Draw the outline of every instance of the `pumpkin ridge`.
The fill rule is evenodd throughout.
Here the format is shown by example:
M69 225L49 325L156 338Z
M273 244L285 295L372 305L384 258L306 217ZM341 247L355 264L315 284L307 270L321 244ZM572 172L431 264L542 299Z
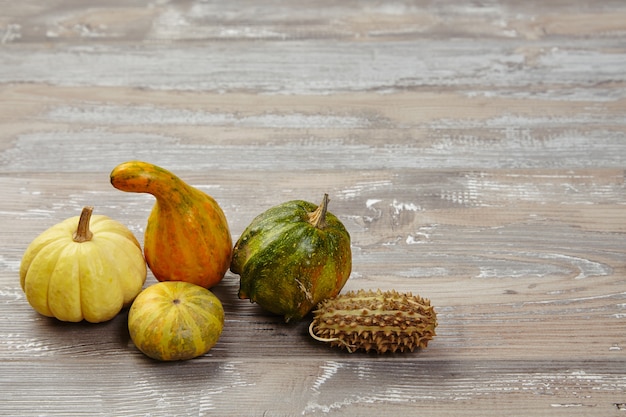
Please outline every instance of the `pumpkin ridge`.
M140 255L143 260L143 256L140 249L135 246L130 240L124 239L113 241L102 233L98 233L97 238L94 233L94 243L98 243L97 247L102 258L107 260L107 264L116 271L118 276L126 276L127 280L117 280L116 283L122 292L125 306L129 304L136 296L140 291L145 281L147 271L145 263L134 262L134 258ZM121 249L118 251L114 250L117 248Z
M81 321L84 317L80 297L80 267L78 263L62 262L61 259L71 259L79 256L77 253L81 244L73 243L61 248L58 255L57 261L48 280L48 301L49 308L53 316L65 321ZM66 302L62 304L51 302L51 298L56 299L62 292ZM62 282L69 278L74 278L72 282ZM71 269L74 273L68 273ZM75 289L71 293L69 289ZM63 315L69 311L69 315Z
M149 342L154 339L157 333L163 333L165 329L161 322L167 317L167 309L164 315L159 305L161 301L157 299L153 299L150 301L155 303L155 308L152 310L145 309L138 312L136 308L131 307L132 313L136 315L136 319L145 323L145 326L142 327L143 331L135 332L133 328L129 327L130 334L135 344L140 344L144 345L149 344L148 350L159 352L158 345Z
M304 230L300 231L298 229L299 224L293 223L292 224L284 225L280 227L276 227L265 233L255 240L248 240L247 245L264 249L268 253L254 253L246 260L245 264L252 262L256 264L270 262L281 262L277 259L277 251L279 256L282 255L281 250L285 248L287 239L278 239L283 236L287 236L291 239L297 239L306 232ZM294 230L299 235L295 236L292 234Z
M186 303L184 307L178 306L176 307L180 308L180 318L183 322L185 326L193 335L192 339L196 342L201 341L201 346L196 345L192 344L193 351L194 351L193 355L195 356L200 354L205 351L207 344L205 339L202 335L201 330L195 324L197 319L192 312L196 312L190 307L194 303ZM203 318L209 318L209 314L201 314L200 316Z
M93 220L91 227L93 234L99 236L107 236L111 239L120 238L124 238L132 242L136 246L141 250L141 245L132 232L127 227L120 223L104 216L93 215L92 218L96 217L95 222ZM97 218L103 218L100 220Z
M200 349L204 349L205 343L202 337L196 338L198 329L194 322L193 318L189 314L186 297L177 297L181 299L181 304L173 305L169 304L166 314L160 323L163 327L163 330L169 335L170 345L170 351L176 351L177 355L169 355L166 350L161 349L161 353L167 360L178 359L180 355L187 356L197 356ZM193 337L185 337L186 335L180 333L177 329L181 329L193 333ZM202 347L195 346L195 343L186 341L187 340L192 340L195 342L202 341ZM183 298L186 300L182 302Z
M89 252L79 257L78 265L81 269L79 276L80 288L80 301L84 319L90 322L98 322L110 320L122 309L125 297L120 283L111 277L120 275L110 273L117 269L119 258L113 264L109 263L110 258L105 252L103 247L92 242L84 242L78 247L79 251Z
M141 313L138 317L145 321L146 325L145 327L146 331L151 332L160 328L161 327L156 325L164 317L156 304L165 304L161 301L156 299L152 299L151 302L155 303L155 309L150 311L145 311Z
M208 273L218 273L218 271L214 271L219 266L213 261L218 258L216 255L216 246L209 241L214 238L212 231L208 230L205 223L201 223L199 228L191 228L192 232L195 237L195 250L198 251L197 256L198 267L197 275L202 276L206 275ZM197 207L193 207L194 216L202 216ZM189 261L194 262L190 258Z
M285 263L285 256L288 256L290 260L299 248L287 248L287 239L279 239L280 236L289 235L290 242L293 239L298 240L300 235L305 234L306 230L298 229L298 224L294 223L280 228L274 228L269 234L270 238L266 239L265 242L259 242L258 247L254 242L247 242L247 245L255 248L247 259L243 263L241 270L243 274L253 278L250 280L241 280L240 287L241 294L252 293L252 287L257 291L266 285L275 286L274 282L282 280L286 270L291 270L293 266ZM298 236L291 235L291 230L294 230ZM270 275L266 274L265 271L272 271Z
M23 290L24 286L24 281L26 277L26 274L32 264L41 251L48 246L55 246L68 240L65 231L69 228L65 227L57 227L62 233L41 235L34 239L29 246L20 264L20 282ZM68 233L70 239L73 232L70 230ZM52 239L47 237L52 235Z
M50 306L49 297L49 280L45 279L44 274L38 273L39 266L43 264L50 268L49 260L51 259L55 262L52 265L53 271L60 259L58 255L64 248L56 245L48 245L40 248L40 249L33 258L26 272L23 289L26 294L26 298L36 311L47 316L53 316ZM33 291L38 291L34 295ZM39 292L39 296L35 295Z
M157 287L158 291L151 295L151 302L158 302L164 304L169 305L172 300L179 298L179 293L177 285L163 285Z
M179 272L181 268L171 269L168 266L169 259L175 259L179 260L178 264L187 264L187 252L180 246L181 238L183 242L187 240L186 228L180 225L178 220L171 209L165 208L156 204L154 210L162 221L149 221L148 226L145 233L146 239L144 246L144 251L150 267L156 278L160 281L175 281L183 279ZM175 224L175 227L165 227L165 223ZM172 219L164 221L162 219ZM180 262L181 258L185 261ZM156 254L162 254L158 257Z
M306 222L308 219L308 213L315 210L316 206L303 200L294 200L284 203L279 206L272 207L263 213L255 217L248 228L260 231L267 232L268 226L273 226L276 222L287 223L293 223ZM293 210L293 212L289 212L289 210Z
M209 307L213 307L212 303L209 305L203 301L201 294L192 294L187 297L187 301L186 306L190 312L192 312L198 316L207 319L213 319L214 315L212 311ZM221 319L223 322L223 315L221 315Z
M201 224L199 228L193 227L193 224L186 225L187 227L176 230L179 241L188 240L193 246L193 252L180 247L180 257L185 260L184 262L187 266L187 272L184 276L183 280L197 284L202 280L204 276L214 273L212 259L209 246L205 239L203 226L202 228ZM196 210L193 216L199 216Z

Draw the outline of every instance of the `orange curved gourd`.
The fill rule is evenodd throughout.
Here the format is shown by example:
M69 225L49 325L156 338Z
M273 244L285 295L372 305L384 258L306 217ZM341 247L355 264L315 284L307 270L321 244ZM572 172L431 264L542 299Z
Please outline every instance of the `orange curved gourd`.
M232 240L226 218L220 206L211 196L189 185L169 171L153 164L140 161L129 161L116 166L110 174L111 183L114 187L122 191L152 194L157 199L148 220L144 238L144 254L148 265L158 281L183 281L209 288L219 283L229 267L232 249Z

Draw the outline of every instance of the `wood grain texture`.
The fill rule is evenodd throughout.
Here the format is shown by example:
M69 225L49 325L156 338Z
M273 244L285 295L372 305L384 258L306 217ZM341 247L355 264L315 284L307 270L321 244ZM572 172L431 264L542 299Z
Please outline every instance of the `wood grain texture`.
M150 2L103 0L87 5L75 0L31 1L3 4L0 20L0 223L0 415L171 416L388 416L421 414L435 416L620 416L626 409L626 77L626 5L620 1L396 1L154 1ZM226 325L220 341L206 356L182 363L154 363L139 352L129 339L125 312L106 324L63 323L37 315L29 306L19 285L20 258L30 241L49 226L78 213L85 204L128 225L141 242L153 197L119 192L109 184L109 173L117 163L139 158L165 167L217 199L227 215L234 240L261 211L292 198L318 202L325 191L331 196L330 210L344 222L352 237L353 273L344 290L380 288L414 292L430 299L438 312L438 335L425 350L403 355L350 354L332 349L308 337L308 320L289 325L237 296L238 277L229 272L214 291L225 305Z

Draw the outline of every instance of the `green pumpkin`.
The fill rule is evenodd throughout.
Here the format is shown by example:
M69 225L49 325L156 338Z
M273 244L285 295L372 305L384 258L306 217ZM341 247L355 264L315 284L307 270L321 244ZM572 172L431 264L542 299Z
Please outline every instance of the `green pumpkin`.
M240 275L239 299L249 299L272 313L284 315L286 321L302 319L322 300L334 297L339 293L350 276L352 260L349 234L340 220L327 210L329 199L326 193L320 206L301 200L290 201L271 208L255 218L245 230L235 245L230 268L233 273Z

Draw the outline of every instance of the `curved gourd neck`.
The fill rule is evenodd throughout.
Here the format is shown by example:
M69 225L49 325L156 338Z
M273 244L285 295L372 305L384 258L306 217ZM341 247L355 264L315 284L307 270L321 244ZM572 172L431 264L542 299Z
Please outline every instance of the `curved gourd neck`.
M174 174L158 166L138 161L131 161L122 164L115 168L111 174L111 182L114 187L123 191L152 194L157 200L161 204L167 205L179 203L183 196L191 191L190 187Z

